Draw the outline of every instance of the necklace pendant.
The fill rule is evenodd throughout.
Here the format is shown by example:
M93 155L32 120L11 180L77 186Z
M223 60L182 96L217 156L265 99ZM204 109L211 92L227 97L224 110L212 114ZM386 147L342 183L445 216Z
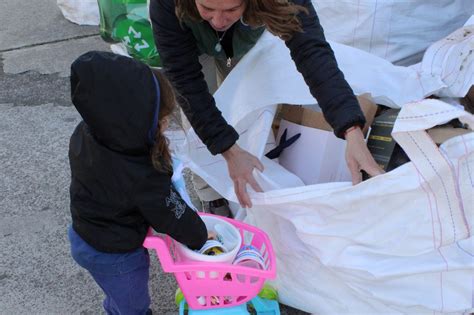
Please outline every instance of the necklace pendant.
M219 41L215 46L215 48L214 46L216 52L218 52L218 53L222 51L222 46Z

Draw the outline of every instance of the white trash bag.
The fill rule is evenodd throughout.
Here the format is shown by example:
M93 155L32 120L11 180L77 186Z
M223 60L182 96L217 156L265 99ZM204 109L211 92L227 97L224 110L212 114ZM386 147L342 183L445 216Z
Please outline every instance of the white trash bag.
M99 10L97 0L57 0L57 4L65 18L69 20L74 23L81 25L99 25Z

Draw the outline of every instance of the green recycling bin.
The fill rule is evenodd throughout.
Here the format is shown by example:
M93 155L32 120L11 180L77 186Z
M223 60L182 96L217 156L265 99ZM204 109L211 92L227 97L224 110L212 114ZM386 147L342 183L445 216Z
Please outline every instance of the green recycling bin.
M142 61L153 67L161 67L161 61L158 52L154 43L152 29L148 17L148 11L147 0L98 0L100 16L100 34L103 39L108 42L113 43L121 42L125 45L130 56L134 58Z

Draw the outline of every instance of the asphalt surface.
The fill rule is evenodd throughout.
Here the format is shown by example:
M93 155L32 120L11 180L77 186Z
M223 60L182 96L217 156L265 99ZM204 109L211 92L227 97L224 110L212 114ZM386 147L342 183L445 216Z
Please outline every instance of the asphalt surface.
M87 273L73 262L70 256L66 231L70 221L68 191L70 174L67 157L67 150L69 137L80 118L70 102L69 81L69 65L77 56L89 50L110 50L109 45L102 41L98 34L98 27L74 25L63 17L54 0L20 2L16 0L1 0L0 6L0 102L0 314L103 314L101 306L103 294ZM178 314L174 301L174 293L177 286L173 276L163 273L153 253L150 284L152 299L152 308L155 314ZM300 315L307 314L281 305L281 313L285 315Z

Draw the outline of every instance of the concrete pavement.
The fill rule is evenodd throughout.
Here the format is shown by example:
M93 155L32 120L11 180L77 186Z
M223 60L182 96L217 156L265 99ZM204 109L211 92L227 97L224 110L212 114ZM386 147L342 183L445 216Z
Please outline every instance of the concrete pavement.
M70 174L67 157L67 150L69 137L80 118L70 102L68 73L70 63L78 56L88 50L109 50L109 46L99 38L97 27L76 25L63 18L54 0L22 2L14 0L2 0L0 6L0 109L0 314L97 314L103 312L101 307L102 293L88 275L70 259L66 230L70 222L68 192ZM153 303L152 308L156 314L178 314L173 298L176 285L173 277L163 273L153 254L150 285ZM282 314L301 315L305 313L282 306Z

